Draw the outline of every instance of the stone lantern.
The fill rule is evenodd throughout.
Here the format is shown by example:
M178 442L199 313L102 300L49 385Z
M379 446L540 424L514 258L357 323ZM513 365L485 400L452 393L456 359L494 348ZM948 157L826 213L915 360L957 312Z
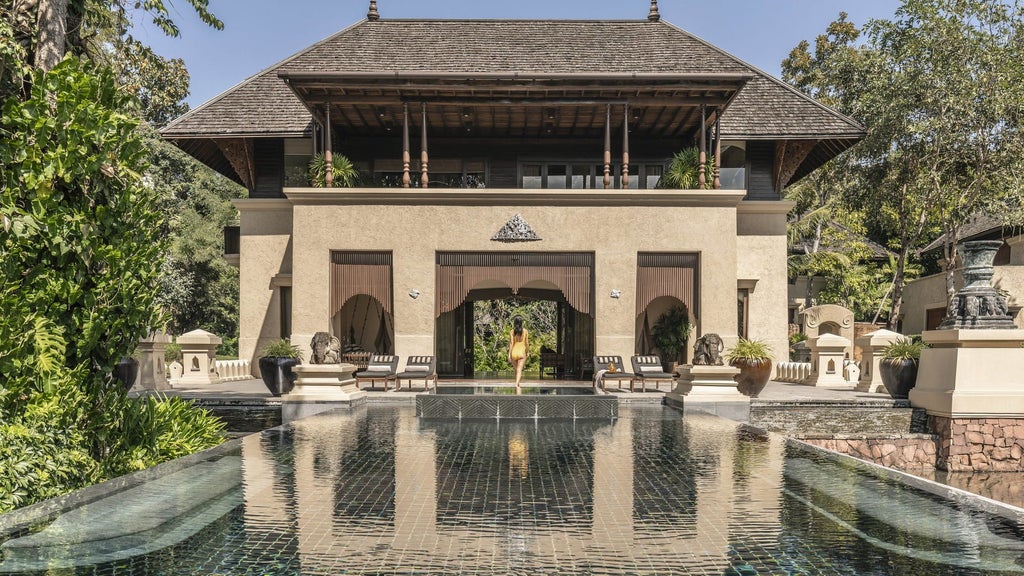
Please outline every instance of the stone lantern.
M219 383L220 379L215 370L216 354L216 349L222 341L220 337L205 331L197 329L177 337L177 342L181 348L183 359L183 371L180 381L175 384L187 385L194 384L206 385Z

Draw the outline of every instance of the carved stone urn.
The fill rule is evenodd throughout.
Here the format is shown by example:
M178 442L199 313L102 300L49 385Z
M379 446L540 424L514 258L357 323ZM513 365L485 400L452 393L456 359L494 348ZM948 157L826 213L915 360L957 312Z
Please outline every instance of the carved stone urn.
M942 330L971 329L1015 329L1013 318L1008 314L1006 298L991 286L991 279L994 273L993 263L996 253L1002 245L1003 241L969 241L960 244L959 249L963 263L964 287L951 299L946 316L938 328Z

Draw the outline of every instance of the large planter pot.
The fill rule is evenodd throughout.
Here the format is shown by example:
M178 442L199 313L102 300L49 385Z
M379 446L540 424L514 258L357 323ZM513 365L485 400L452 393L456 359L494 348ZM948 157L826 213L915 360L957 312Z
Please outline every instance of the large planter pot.
M914 359L882 359L879 364L879 370L884 386L893 399L907 399L909 391L915 386L918 369L918 361Z
M737 383L737 388L740 393L751 398L756 398L765 387L769 380L771 375L773 364L771 360L752 361L737 359L730 361L731 365L740 369L740 373L734 378Z
M138 372L138 361L130 357L126 357L121 359L115 367L114 374L115 378L121 382L126 391L132 388L136 380Z
M295 377L291 369L300 363L300 360L296 358L278 357L265 357L259 359L259 365L261 376L265 384L272 395L276 397L290 392L294 385L294 381Z

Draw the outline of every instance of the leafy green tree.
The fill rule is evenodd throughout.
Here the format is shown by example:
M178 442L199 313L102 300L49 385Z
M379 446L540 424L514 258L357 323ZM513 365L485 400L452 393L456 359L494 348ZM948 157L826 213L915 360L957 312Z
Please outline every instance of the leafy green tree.
M953 296L953 250L965 222L972 216L1009 197L1019 199L1024 192L1018 185L1024 151L1024 136L1021 131L1024 96L1024 7L1017 2L982 0L906 0L894 19L873 21L865 29L870 41L865 60L866 85L858 106L865 117L872 116L870 145L865 148L865 158L873 165L872 180L901 191L908 200L894 202L889 198L869 193L867 203L886 210L906 202L921 206L897 224L924 228L917 223L932 217L944 232L948 296Z
M808 42L800 43L783 65L789 82L858 119L868 127L866 140L853 149L849 172L857 181L841 195L842 203L864 212L866 228L895 252L889 321L891 325L899 319L903 290L915 250L945 231L948 257L968 216L996 204L1019 206L1020 184L1022 73L1022 9L1018 2L979 0L906 0L892 20L872 20L863 31L863 39L842 14L817 41L812 55ZM952 287L951 269L947 286Z

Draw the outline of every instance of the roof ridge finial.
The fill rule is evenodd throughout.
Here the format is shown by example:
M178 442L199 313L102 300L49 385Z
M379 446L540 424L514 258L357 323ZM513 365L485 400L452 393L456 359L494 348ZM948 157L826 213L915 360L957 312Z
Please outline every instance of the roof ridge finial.
M651 0L650 9L648 19L651 22L660 22L660 15L657 0Z
M369 6L369 10L367 14L367 21L380 21L380 15L378 11L377 4L377 0L370 0Z

